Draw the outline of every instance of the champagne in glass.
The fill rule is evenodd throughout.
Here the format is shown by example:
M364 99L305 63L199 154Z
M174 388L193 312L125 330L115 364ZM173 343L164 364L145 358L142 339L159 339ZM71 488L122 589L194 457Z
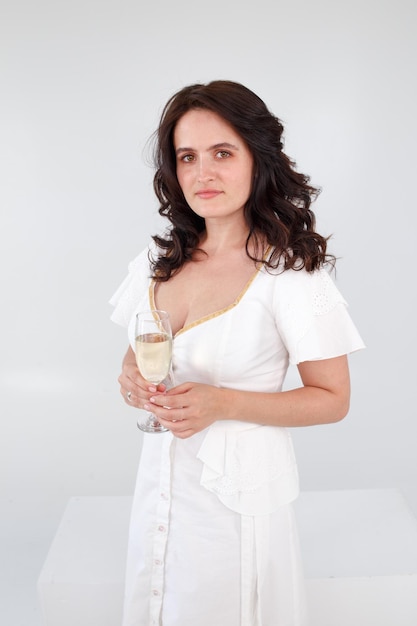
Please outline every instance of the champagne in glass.
M152 310L148 311L140 312L136 315L135 350L137 366L142 376L149 382L157 386L167 378L170 372L172 349L172 333L168 313L160 310ZM168 430L159 423L155 415L149 414L143 419L138 419L138 427L145 432L165 432Z

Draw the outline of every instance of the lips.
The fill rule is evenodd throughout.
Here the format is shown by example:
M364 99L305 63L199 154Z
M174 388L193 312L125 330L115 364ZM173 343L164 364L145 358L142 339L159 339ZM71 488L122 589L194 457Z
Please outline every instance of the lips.
M222 192L218 190L209 189L206 189L196 192L197 197L201 198L202 199L211 199L221 194Z

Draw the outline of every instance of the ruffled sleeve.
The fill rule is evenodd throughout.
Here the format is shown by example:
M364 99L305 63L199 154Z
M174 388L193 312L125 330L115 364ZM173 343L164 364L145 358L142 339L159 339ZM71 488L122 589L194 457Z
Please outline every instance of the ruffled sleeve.
M289 270L283 273L276 282L276 286L274 294L274 305L277 326L289 354L289 360L291 364L297 364L304 361L327 359L350 353L366 347L347 310L347 304L326 270L322 269L315 272Z
M111 320L127 328L141 300L148 292L150 280L150 271L149 256L150 248L148 247L141 252L128 266L128 274L111 298L109 302L114 308L113 312L111 316Z

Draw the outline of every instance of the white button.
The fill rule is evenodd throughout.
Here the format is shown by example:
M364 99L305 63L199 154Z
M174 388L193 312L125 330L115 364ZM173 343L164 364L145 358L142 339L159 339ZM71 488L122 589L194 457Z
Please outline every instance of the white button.
M165 526L161 525L158 527L158 531L163 532L165 532L166 528L165 530Z
M152 592L154 596L159 596L160 594L161 593L157 590L155 588Z
M160 559L155 559L154 562L154 564L159 566L160 564L161 566L162 562Z

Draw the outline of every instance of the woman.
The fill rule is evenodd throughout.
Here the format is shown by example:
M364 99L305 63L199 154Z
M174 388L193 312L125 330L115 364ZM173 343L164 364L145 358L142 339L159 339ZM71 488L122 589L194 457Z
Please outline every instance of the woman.
M130 342L119 380L124 400L136 408L152 411L169 432L157 435L145 434L131 521L123 626L300 626L306 624L302 574L291 502L298 496L298 474L288 428L340 421L348 412L350 391L347 354L364 346L347 312L346 304L324 267L333 260L326 252L327 240L314 230L315 222L310 206L317 193L282 150L282 124L252 91L228 80L183 88L169 100L162 114L157 136L155 191L160 203L160 214L170 221L169 231L157 237L130 265L129 274L113 298L113 320L128 326ZM137 370L133 349L135 312L153 307L170 313L174 335L173 362L174 388L148 385ZM302 383L298 389L281 391L289 363L297 364Z

